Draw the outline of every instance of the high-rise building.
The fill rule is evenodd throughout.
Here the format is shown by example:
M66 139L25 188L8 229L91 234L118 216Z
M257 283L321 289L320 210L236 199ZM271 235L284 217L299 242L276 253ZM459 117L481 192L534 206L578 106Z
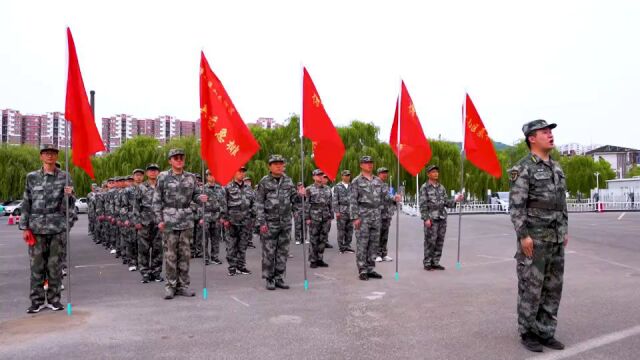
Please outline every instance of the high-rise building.
M102 119L102 135L107 151L113 151L123 145L127 140L139 135L151 136L158 140L162 145L172 138L196 135L196 129L195 122L178 120L174 116L164 115L154 119L138 119L134 118L130 115L123 114Z
M51 112L46 114L46 117L41 118L40 144L53 144L61 148L66 147L65 136L65 130L68 125L63 113L57 112ZM69 133L69 146L71 143L71 133Z
M12 144L17 145L22 144L22 116L19 111L10 109L4 109L1 111L2 117L1 116L0 137L0 142L3 144Z
M138 135L138 120L127 114L119 114L108 118L102 118L102 126L103 130L102 135L103 141L108 151L113 151L120 147L128 139Z

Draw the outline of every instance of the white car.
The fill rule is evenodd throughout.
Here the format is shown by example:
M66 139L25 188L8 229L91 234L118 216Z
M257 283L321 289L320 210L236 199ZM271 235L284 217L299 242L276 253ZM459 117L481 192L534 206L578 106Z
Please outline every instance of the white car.
M88 208L87 199L83 197L84 198L78 198L75 203L75 207L76 213L86 213L88 212Z
M17 200L5 205L4 206L4 215L13 215L15 216L20 215L21 211L21 205L23 201L21 200Z

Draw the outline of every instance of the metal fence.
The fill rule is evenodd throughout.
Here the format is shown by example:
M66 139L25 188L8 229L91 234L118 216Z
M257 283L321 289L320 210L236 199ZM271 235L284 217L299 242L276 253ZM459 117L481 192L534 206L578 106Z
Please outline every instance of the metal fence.
M573 213L584 212L596 212L601 211L603 212L616 211L620 212L625 211L640 211L640 202L581 202L572 202L567 204L568 211ZM508 214L508 209L499 204L466 203L462 205L462 214ZM405 204L402 209L403 213L413 216L420 216L419 210L415 204ZM453 209L446 208L449 214L458 214L460 210L460 205Z

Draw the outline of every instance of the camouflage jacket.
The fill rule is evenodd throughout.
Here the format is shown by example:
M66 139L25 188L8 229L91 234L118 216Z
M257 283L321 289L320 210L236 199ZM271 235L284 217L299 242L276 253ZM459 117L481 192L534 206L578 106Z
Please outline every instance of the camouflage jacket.
M42 168L27 174L25 190L23 196L23 202L21 206L21 215L19 225L20 230L30 229L35 234L51 235L60 233L66 231L66 213L67 209L64 199L64 189L68 175L65 171L57 170L52 174L46 174ZM69 225L73 226L74 216L75 200L74 196L69 196L67 205L69 205ZM69 176L69 186L74 186L71 179Z
M538 240L554 242L562 242L568 231L568 216L566 200L566 181L564 173L559 163L550 159L547 163L534 154L529 154L509 170L510 180L509 211L518 239L524 238L528 236Z
M442 184L432 185L427 181L420 187L419 196L419 205L422 221L431 220L445 220L448 215L445 207L455 208L456 204L455 199L449 199L446 190Z
M270 174L265 176L258 182L256 190L255 208L257 224L261 226L273 224L287 226L291 226L292 210L297 210L301 201L301 199L291 178L285 175L279 177L275 177Z
M139 202L140 196L139 189L137 185L133 185L123 189L120 195L120 212L122 216L122 221L128 221L132 224L139 224L138 215L136 209L136 202Z
M89 217L91 217L95 216L95 200L97 193L92 191L93 192L89 192L86 199L87 199L87 212Z
M349 218L350 211L349 209L350 205L349 194L349 190L347 186L340 182L333 187L332 204L332 208L336 213L340 213L342 217Z
M152 207L153 199L156 187L152 185L149 181L146 181L139 185L138 184L139 194L139 201L136 202L134 211L136 215L136 224L140 224L146 226L151 225L151 224L155 225L155 218L154 213Z
M153 197L152 206L156 222L165 224L166 229L173 230L184 230L193 228L195 219L193 211L191 207L192 202L200 203L197 198L201 193L201 189L197 186L196 177L191 173L185 171L181 174L174 174L172 170L168 170L160 173L158 177L157 184Z
M251 220L255 217L255 210L254 206L255 200L255 194L252 188L243 183L239 183L233 180L224 187L226 207L226 211L223 215L223 219L238 225L245 224L249 224Z
M105 207L106 215L111 217L115 217L115 201L117 193L118 193L116 188L112 188L107 191L105 198Z
M320 222L329 221L335 217L332 210L332 195L331 190L328 186L312 184L306 188L306 200L308 205L305 209L305 219L310 219L315 222Z
M350 211L351 219L355 219L365 218L375 220L381 218L381 212L385 201L389 195L384 193L384 183L378 177L373 175L371 181L360 173L352 182L349 189L350 199Z
M104 215L104 192L100 191L96 193L93 202L94 200L94 206L95 216L100 216Z
M205 204L204 209L204 215L207 222L218 221L226 212L226 198L225 189L217 183L213 185L207 184L204 185L204 193L208 196L208 200ZM198 219L202 219L203 215L202 213L203 209L203 206L198 206Z
M395 200L390 195L389 185L383 181L383 193L387 195L384 199L381 214L381 219L391 219L393 216L397 208L397 204Z

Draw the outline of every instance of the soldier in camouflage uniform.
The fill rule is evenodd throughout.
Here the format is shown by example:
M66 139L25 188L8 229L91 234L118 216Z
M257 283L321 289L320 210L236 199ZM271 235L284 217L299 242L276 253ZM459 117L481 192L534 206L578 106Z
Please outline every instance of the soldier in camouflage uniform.
M391 225L391 221L397 207L396 202L392 199L388 198L383 204L381 214L381 225L379 245L377 256L375 260L377 262L385 261L388 262L393 260L388 254L387 246L390 226ZM389 186L387 182L388 178L388 168L382 167L377 170L378 176L383 183L383 193L389 194Z
M563 287L564 259L564 249L568 242L568 215L566 201L566 181L564 173L558 162L551 159L550 154L554 147L552 130L557 124L549 124L544 120L536 120L525 124L522 129L531 152L509 170L511 183L509 201L510 215L517 237L516 267L518 280L518 328L522 343L529 351L541 352L543 345L560 351L565 345L554 338L557 324L557 315Z
M122 258L122 264L128 264L126 250L125 245L123 238L126 236L126 231L123 226L124 222L124 215L122 211L123 203L123 198L122 194L126 184L126 177L121 176L116 179L116 189L113 195L113 216L115 220L115 234L114 238L115 240L116 258Z
M159 229L162 233L163 241L166 282L165 289L165 300L173 299L175 295L188 296L195 296L195 292L189 288L190 282L189 272L190 258L190 245L193 236L194 216L191 207L191 202L207 202L207 196L202 194L196 183L196 177L192 174L184 171L185 153L183 149L171 149L168 154L171 169L160 173L153 199L152 206Z
M458 202L463 199L462 195L458 195L453 199L448 199L446 190L443 185L439 183L439 168L435 165L431 165L427 167L427 173L429 180L421 186L419 194L419 206L422 219L424 223L424 254L423 263L424 269L428 271L446 269L439 263L442 253L443 245L446 233L447 221L447 212L445 207L454 208Z
M62 310L63 306L60 302L61 281L62 277L60 257L63 253L64 240L66 228L66 212L68 207L73 207L75 202L71 178L67 172L57 169L55 165L58 155L58 150L54 145L46 144L40 147L40 158L43 165L41 169L27 174L25 190L21 207L22 215L18 226L23 232L23 237L26 242L30 241L31 235L35 238L35 243L29 245L29 251L31 275L30 280L30 294L31 306L27 309L27 313L38 313L43 307L47 298L48 302L48 307L55 311ZM48 279L48 286L45 299L44 279ZM65 186L68 178L69 186Z
M255 212L254 212L250 215L252 215L250 222L250 228L252 229L252 233L247 245L247 248L256 248L253 242L253 233L255 232L256 226ZM251 188L252 196L255 200L255 191L252 185L252 180L249 176L245 176L243 180L244 183L250 190Z
M226 212L222 215L224 220L224 226L227 233L227 251L228 275L233 276L239 274L252 274L246 267L246 254L247 244L251 237L253 230L251 220L255 215L254 203L255 199L255 194L251 188L245 185L243 180L245 176L246 169L243 165L236 173L233 180L225 188Z
M362 156L360 162L361 174L354 179L350 187L350 212L356 233L357 244L356 255L356 261L360 280L367 280L370 278L381 279L382 275L374 271L375 265L374 260L378 250L378 244L380 236L381 213L384 203L391 198L389 194L384 192L384 183L377 177L373 173L373 160L371 156ZM399 194L392 198L396 201L400 201Z
M123 233L124 250L126 254L127 262L129 266L129 271L137 271L137 260L138 256L137 251L137 232L136 225L138 223L134 209L135 207L135 203L139 197L138 189L137 185L141 183L144 177L144 171L141 169L135 169L133 173L134 175L126 178L126 187L122 190L121 197L121 211L123 215L123 223L122 227Z
M150 281L160 282L164 280L161 275L162 267L162 240L159 233L152 207L153 199L157 184L157 180L160 168L157 164L149 164L146 168L147 181L138 185L139 197L135 204L135 215L136 227L138 230L138 262L139 270L142 276L141 283L147 283Z
M97 184L93 183L91 185L91 192L88 193L86 198L87 202L88 231L89 235L90 235L94 242L96 242L96 228L95 223L96 225L95 206L95 199L98 188Z
M94 225L94 237L96 244L102 244L103 240L103 231L104 209L104 193L106 185L104 181L102 187L97 188L94 198L93 203L94 201L95 224Z
M200 220L199 225L205 233L205 264L213 263L219 265L223 263L219 260L219 253L220 243L222 239L222 230L224 221L223 216L226 212L226 202L225 191L223 187L215 182L215 178L208 169L206 172L207 179L207 183L204 187L204 193L209 198L204 207L204 216L202 213L202 207L198 206L198 213ZM194 240L196 241L202 241L202 237Z
M255 207L262 240L262 276L266 281L266 289L271 290L278 288L287 289L290 287L284 283L291 231L292 208L298 208L302 194L297 192L293 182L284 172L285 168L285 159L280 155L271 155L268 160L270 173L262 178L257 185Z
M342 181L333 187L332 202L332 208L335 213L335 215L337 226L337 245L338 243L340 253L354 253L354 251L351 247L351 245L353 234L353 226L351 219L349 208L350 204L349 195L349 190L351 179L351 174L349 170L342 170Z
M328 236L326 223L330 223L333 217L333 213L331 207L331 191L329 187L325 185L322 179L325 174L319 169L315 169L313 173L314 184L306 188L306 200L308 205L305 209L305 215L306 223L309 227L311 247L309 253L310 268L324 267L328 267L327 263L323 261L323 255L325 247L325 237Z
M302 207L296 207L293 211L294 228L295 236L295 244L298 245L302 244L303 239L302 238L303 224ZM306 191L302 182L298 182L296 186L298 191ZM308 233L308 227L305 227L306 232Z
M103 195L103 206L104 210L103 221L103 232L104 246L109 250L111 254L115 254L116 252L114 245L113 247L114 242L113 217L113 196L115 189L115 178L110 178L107 183L107 189Z

